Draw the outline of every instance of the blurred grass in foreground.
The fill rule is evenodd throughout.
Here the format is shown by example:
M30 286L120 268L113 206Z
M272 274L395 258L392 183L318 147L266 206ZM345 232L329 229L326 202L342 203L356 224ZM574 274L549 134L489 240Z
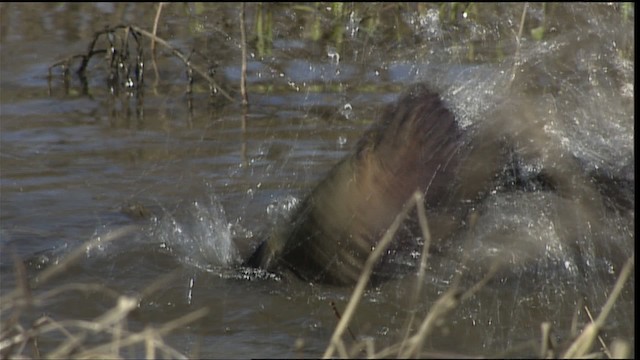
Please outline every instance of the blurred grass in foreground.
M75 249L59 262L48 267L29 281L24 264L15 256L16 289L0 298L0 358L72 358L76 359L97 358L111 358L138 357L142 354L148 359L160 357L167 358L187 359L188 357L164 342L162 337L174 330L179 329L205 316L209 310L204 307L156 327L148 326L138 332L128 331L127 320L133 311L137 309L142 299L155 291L175 277L174 272L157 279L137 294L123 295L101 284L71 283L57 286L49 290L38 290L40 286L64 272L88 250L97 245L120 239L134 230L135 226L130 225L113 230L105 235L96 237ZM67 292L74 292L99 294L114 300L114 306L92 320L66 319L55 319L47 315L47 304ZM39 343L44 341L55 344L52 349L42 353ZM35 313L45 314L30 322L26 318Z
M164 342L162 337L173 331L182 328L207 315L209 309L204 307L158 326L146 326L141 332L130 331L127 326L127 320L145 297L153 293L176 276L174 272L157 279L137 294L123 295L100 284L69 283L46 290L40 290L41 285L65 271L89 249L98 244L118 240L137 228L132 225L115 229L104 235L90 240L70 253L59 262L46 269L29 280L25 266L20 259L15 258L16 289L0 298L0 357L15 359L44 358L71 358L75 359L140 357L143 353L148 360L159 357L185 359L198 356L184 354ZM345 358L365 356L370 358L403 357L469 357L462 354L435 353L423 350L423 343L435 329L446 324L447 316L461 303L473 297L494 274L497 265L477 284L466 290L459 288L457 280L434 304L421 321L414 313L407 323L404 339L398 343L377 351L372 338L356 341L348 348L342 338L366 289L373 267L393 238L395 233L410 211L416 206L425 241L413 299L416 303L420 299L430 238L428 226L421 194L416 193L394 222L367 261L361 277L339 322L324 354L324 358L339 356ZM634 267L634 256L624 266L617 281L599 315L588 324L570 344L556 346L550 337L550 323L541 324L541 339L532 339L522 347L537 349L537 354L542 358L562 357L567 358L626 358L630 356L630 345L624 340L614 340L608 347L598 335ZM113 307L91 320L67 319L55 319L44 314L30 323L26 318L36 313L46 314L49 301L71 291L102 294L114 301ZM51 350L42 351L39 342L52 343ZM512 352L524 349L506 349L504 353L495 356L507 356ZM596 342L600 342L601 350L592 351Z

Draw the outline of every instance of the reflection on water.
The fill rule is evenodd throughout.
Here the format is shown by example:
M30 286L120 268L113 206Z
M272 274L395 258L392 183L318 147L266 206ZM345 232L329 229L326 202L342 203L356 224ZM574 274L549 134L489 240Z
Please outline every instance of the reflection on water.
M469 287L485 271L489 260L501 256L511 267L447 317L447 323L424 342L426 351L492 356L509 349L522 356L536 356L541 322L551 321L553 337L562 343L570 339L575 312L579 328L588 323L585 307L594 315L603 305L623 262L634 251L634 16L633 5L527 4L522 30L523 4L499 5L370 5L247 5L249 114L246 132L241 131L241 106L210 95L206 82L196 77L191 96L184 95L187 83L184 66L160 46L157 51L158 80L148 67L143 96L110 95L104 58L97 56L88 71L86 88L72 73L66 84L58 69L48 85L47 68L58 60L85 51L96 30L126 22L150 30L156 10L155 4L2 4L0 14L0 240L3 295L15 287L12 253L24 259L31 276L54 264L85 240L134 223L138 229L121 239L91 249L67 273L44 287L74 282L98 283L125 293L138 292L160 277L177 269L177 278L144 299L128 324L133 330L148 324L162 324L206 305L211 310L204 319L164 337L181 352L208 357L318 356L323 353L337 321L329 302L345 307L352 289L306 284L287 274L272 275L237 267L269 232L354 144L381 109L410 84L423 81L438 89L466 132L470 156L462 180L496 169L503 181L476 184L481 195L463 206L470 217L454 217L456 232L435 247L429 260L423 298L417 303L411 300L416 278L412 275L369 289L350 328L359 340L372 336L376 351L401 339L411 311L422 316L462 271ZM240 42L237 5L165 5L157 33L184 53L195 47L194 63L213 68L216 81L237 98L240 75ZM48 304L45 311L56 319L95 318L114 304L114 298L71 292ZM617 337L634 343L634 280L629 281L601 334L607 346ZM42 351L57 346L56 339L41 339ZM520 179L534 179L526 189L518 186ZM434 213L430 223L450 221Z

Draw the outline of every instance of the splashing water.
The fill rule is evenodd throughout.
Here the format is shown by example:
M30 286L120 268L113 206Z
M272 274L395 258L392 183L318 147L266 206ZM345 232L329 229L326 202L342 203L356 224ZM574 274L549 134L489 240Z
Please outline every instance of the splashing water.
M202 268L215 267L227 267L239 262L239 253L232 240L231 229L231 224L228 222L223 208L214 195L210 195L205 201L196 200L189 203L185 208L179 209L176 215L167 214L159 220L153 231L157 239L161 242L161 246L167 248L178 257L180 261L186 264Z

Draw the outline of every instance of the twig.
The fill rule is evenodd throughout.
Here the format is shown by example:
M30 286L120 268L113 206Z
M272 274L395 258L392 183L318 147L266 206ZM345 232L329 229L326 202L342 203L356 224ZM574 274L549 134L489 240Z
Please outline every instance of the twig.
M333 312L334 310L334 314L338 320L338 322L341 318L341 315L334 301L330 301L330 307L331 305ZM349 327L347 327L347 329L350 335L354 341L356 341L356 337L355 336Z
M190 63L189 57L185 56L183 53L155 34L142 29L136 26L122 25L118 25L107 29L96 32L94 38L90 43L86 54L79 55L75 55L65 60L53 64L49 69L49 77L51 77L51 69L58 66L62 66L66 76L71 61L76 58L82 59L80 66L76 72L80 77L84 77L89 62L94 55L107 52L110 53L111 62L118 60L122 60L122 54L116 58L116 48L111 37L116 30L122 29L127 33L131 30L131 34L138 43L138 55L141 56L141 45L138 39L138 34L147 37L153 42L161 45L170 50L172 54L181 60L187 67L190 71L194 71L201 76L214 88L227 99L231 102L235 100L223 89L216 82L209 74L198 66ZM96 50L94 48L98 40L102 36L107 36L107 40L110 44L109 50L102 49ZM111 74L111 77L118 76L117 72ZM118 67L111 64L112 69L118 69ZM139 59L136 64L142 64ZM126 40L123 46L126 46Z
M226 98L231 101L235 101L232 97L218 85L214 79L208 75L207 71L205 71L196 65L190 63L189 58L187 57L178 50L163 39L158 37L151 33L136 26L131 26L131 29L151 39L154 39L156 42L170 50L171 50L172 54L179 58L183 63L201 76L211 84Z

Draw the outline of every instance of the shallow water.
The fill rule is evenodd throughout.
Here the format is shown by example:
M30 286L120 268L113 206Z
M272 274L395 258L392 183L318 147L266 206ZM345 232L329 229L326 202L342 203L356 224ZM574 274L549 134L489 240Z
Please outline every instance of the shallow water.
M471 286L488 269L493 255L488 249L505 247L514 260L485 287L457 308L425 342L425 352L493 356L509 351L521 356L536 356L541 322L551 321L553 338L561 344L570 339L574 312L580 328L588 322L585 306L595 315L604 304L623 263L634 251L634 11L626 5L529 5L519 47L517 40L522 4L484 7L364 5L337 10L320 5L293 7L281 5L247 5L249 110L246 130L242 129L242 108L218 95L211 99L206 83L197 78L192 95L185 94L187 82L183 64L159 47L157 85L148 60L143 96L110 93L104 62L96 58L88 73L87 92L77 75L66 85L58 67L48 83L47 67L64 58L85 51L96 30L126 22L151 30L156 7L151 4L2 4L0 8L0 204L1 288L3 296L16 287L13 254L24 261L30 278L61 261L73 248L132 223L136 229L122 237L90 247L70 270L40 287L40 291L71 283L98 283L126 294L137 293L164 275L175 272L175 277L144 298L127 322L132 331L163 324L206 305L208 316L163 337L168 344L193 357L321 357L337 323L330 301L343 311L353 288L307 284L286 274L272 275L241 268L239 264L341 157L348 153L385 104L392 102L410 84L423 81L438 89L468 133L472 148L483 148L472 140L512 137L525 170L535 174L542 168L567 181L569 192L583 194L591 201L574 201L550 192L487 188L485 196L472 205L477 212L477 226L464 226L430 257L423 295L413 302L414 274L369 289L350 327L358 340L373 339L377 351L400 340L412 310L421 318L461 271L463 289ZM240 74L240 42L237 5L170 5L164 8L158 34L186 53L195 47L215 65L215 79L237 99ZM62 294L24 316L26 323L46 314L54 319L93 319L115 305L115 299L98 292L70 292ZM631 277L607 322L602 337L608 346L616 337L634 344L634 281ZM272 40L256 36L259 12L272 19ZM41 352L56 347L63 334L38 339ZM574 242L578 256L566 250L568 238ZM542 40L533 38L543 24L546 32ZM142 347L122 356L143 355ZM512 248L500 241L517 238ZM471 250L472 262L460 263Z

